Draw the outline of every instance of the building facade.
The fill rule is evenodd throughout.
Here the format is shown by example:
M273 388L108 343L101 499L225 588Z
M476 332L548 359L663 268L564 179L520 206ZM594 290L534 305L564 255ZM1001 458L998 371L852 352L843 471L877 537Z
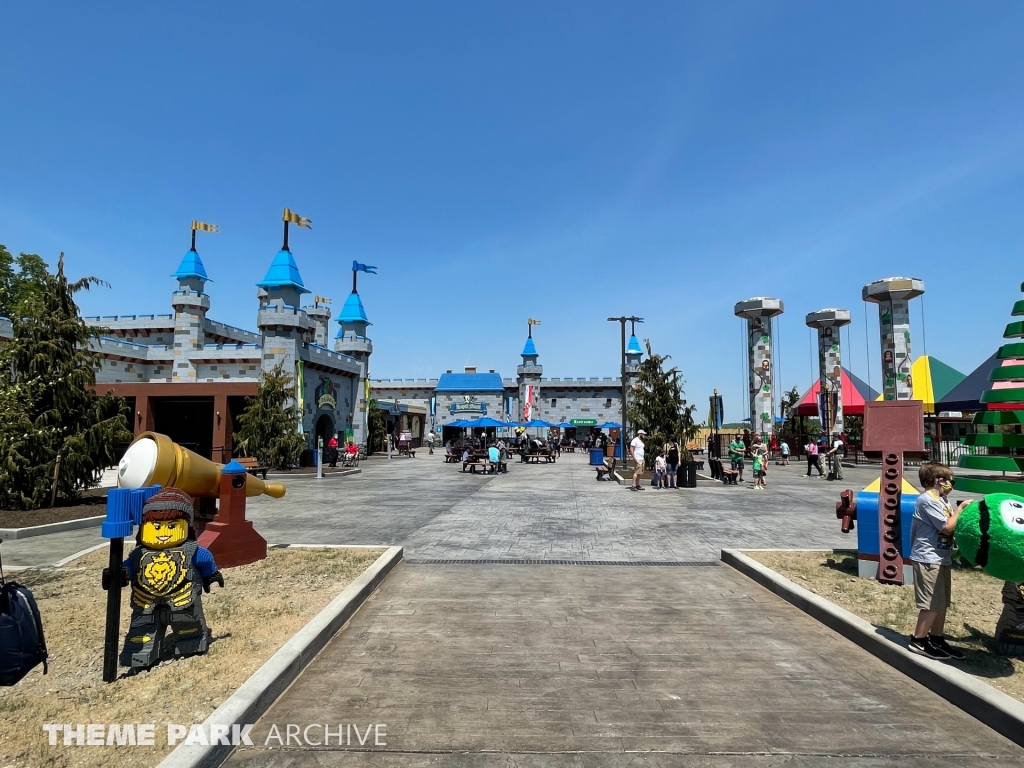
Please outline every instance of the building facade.
M96 389L124 396L133 414L131 426L135 434L150 430L161 432L203 456L226 463L233 454L232 433L238 430L238 418L245 408L245 398L256 394L261 374L279 365L297 381L302 430L312 450L318 437L349 433L359 444L365 440L366 418L365 382L372 345L365 332L369 323L357 292L352 291L336 321L340 327L329 350L330 311L321 305L302 306L302 295L308 294L291 251L284 247L274 258L263 280L257 284L256 332L238 328L210 319L211 298L206 289L209 278L198 252L189 250L172 276L178 284L171 294L171 314L84 317L87 324L103 329L91 346L101 357ZM0 338L12 336L11 322L0 318Z
M455 421L488 417L503 421L521 423L532 419L571 424L579 430L578 434L589 434L591 427L621 420L622 383L620 378L545 378L531 330L523 349L515 378L506 378L496 371L479 372L470 366L462 372L447 371L435 379L370 379L372 396L380 402L409 405L424 413L423 434L431 430L444 436L446 426ZM634 335L626 350L628 380L632 382L639 370L641 350Z

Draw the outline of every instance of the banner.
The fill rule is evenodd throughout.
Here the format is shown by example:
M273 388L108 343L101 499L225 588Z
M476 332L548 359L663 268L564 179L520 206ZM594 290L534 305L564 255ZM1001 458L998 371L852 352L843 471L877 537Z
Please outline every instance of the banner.
M214 233L220 232L217 224L209 224L193 220L190 228L194 231L202 231Z
M283 213L283 221L295 224L300 227L311 229L311 220L301 216L291 211L286 206Z
M524 391L523 414L524 423L532 420L535 389L534 385L526 385Z
M722 396L718 395L713 395L709 397L710 404L708 425L715 431L721 430L724 419L724 409Z

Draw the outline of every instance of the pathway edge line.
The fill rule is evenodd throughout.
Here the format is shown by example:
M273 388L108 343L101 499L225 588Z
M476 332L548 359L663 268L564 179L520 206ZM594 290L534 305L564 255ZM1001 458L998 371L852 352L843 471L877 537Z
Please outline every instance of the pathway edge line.
M254 724L340 630L403 558L403 547L389 547L358 577L279 649L204 721L203 728L208 736L212 724ZM180 744L160 762L156 768L218 768L229 756L236 747L225 745L188 745Z
M1024 747L1024 704L971 675L941 662L921 658L879 634L875 626L850 612L799 586L775 571L734 549L722 549L721 554L722 561L878 658L947 700L1016 744Z
M18 540L55 533L101 526L105 519L105 515L101 515L71 520L18 528L0 528L0 538L7 540Z

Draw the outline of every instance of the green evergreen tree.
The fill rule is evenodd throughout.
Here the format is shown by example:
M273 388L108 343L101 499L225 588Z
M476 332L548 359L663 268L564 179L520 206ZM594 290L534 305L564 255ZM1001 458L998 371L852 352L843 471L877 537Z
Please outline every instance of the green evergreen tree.
M85 489L96 484L103 469L117 462L120 449L132 439L128 426L128 410L122 398L93 392L101 357L89 349L89 342L99 331L84 324L73 296L81 290L105 283L91 276L68 283L61 254L55 275L44 270L33 277L39 284L35 292L25 289L12 320L13 338L0 347L0 507L34 509L49 505L55 473L59 495L73 500Z
M283 363L279 363L271 370L262 373L256 396L246 399L246 409L239 417L240 431L233 435L234 444L241 455L256 458L261 465L277 469L287 469L298 464L307 444L299 429L299 414L293 377L285 371Z
M666 370L665 364L671 357L667 355L657 355L652 352L649 340L645 340L648 355L640 365L639 373L627 413L630 429L633 435L642 428L647 434L644 441L647 447L645 454L645 463L648 468L652 467L659 450L667 442L677 441L684 453L684 461L691 457L685 447L687 442L696 437L701 426L694 421L696 406L687 404L683 388L684 380L676 367Z
M0 317L12 318L16 316L20 317L31 313L43 297L43 289L48 271L48 266L42 258L35 254L22 253L16 258L0 243Z

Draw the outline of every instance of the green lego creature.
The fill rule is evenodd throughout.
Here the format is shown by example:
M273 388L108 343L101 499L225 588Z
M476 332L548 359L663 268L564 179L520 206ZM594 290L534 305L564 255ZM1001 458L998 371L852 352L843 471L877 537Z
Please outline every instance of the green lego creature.
M973 502L964 509L957 522L954 535L962 556L989 575L1007 582L1024 582L1024 498L1007 494L998 493L986 495L983 499Z

